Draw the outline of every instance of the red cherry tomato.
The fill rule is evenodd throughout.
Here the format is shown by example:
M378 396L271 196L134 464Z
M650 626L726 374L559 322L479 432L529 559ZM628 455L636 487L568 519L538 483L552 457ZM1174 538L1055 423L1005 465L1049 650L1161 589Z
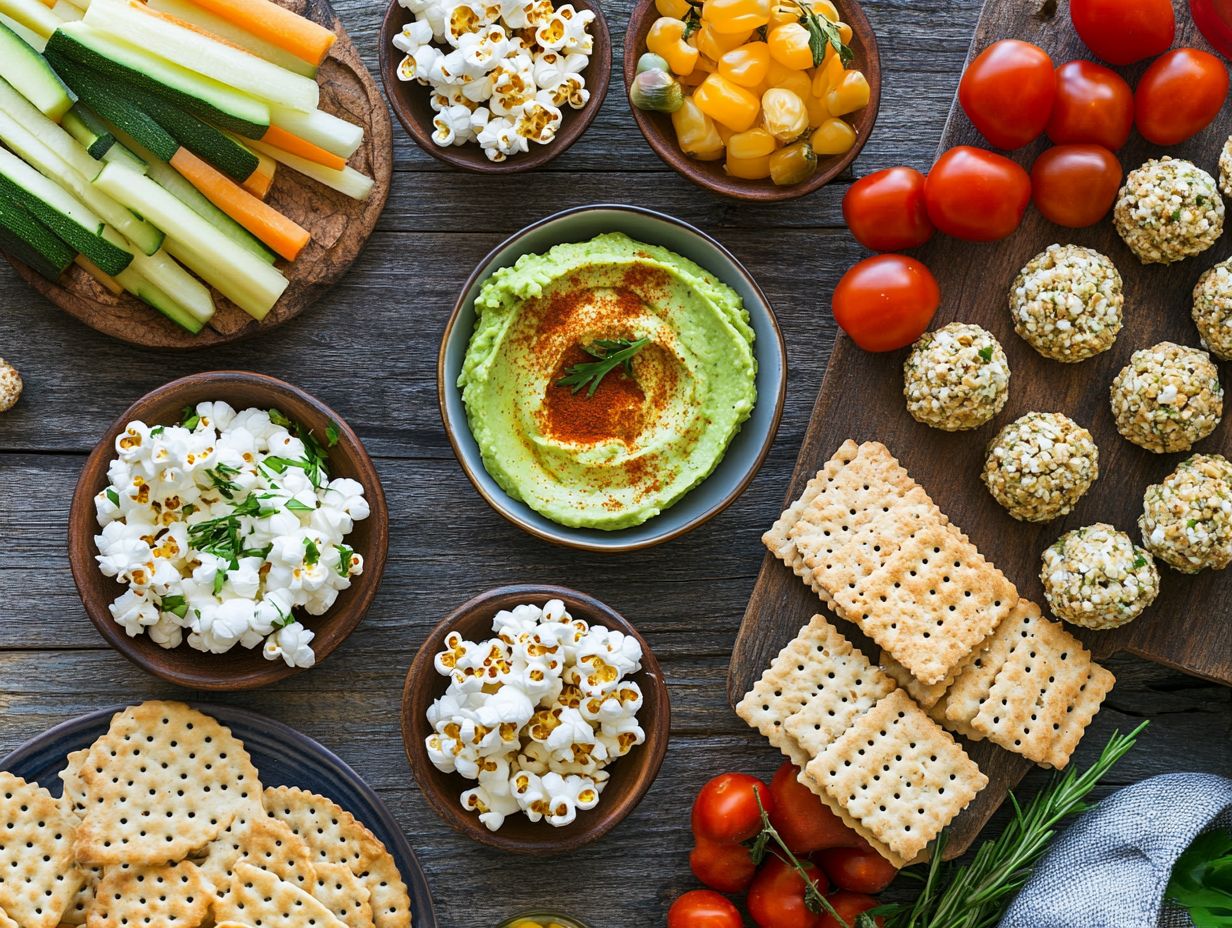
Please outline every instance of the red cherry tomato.
M1031 180L1035 205L1045 217L1056 224L1072 228L1081 228L1093 225L1103 219L1113 207L1123 178L1122 166L1115 155L1107 149L1097 145L1064 145L1048 149L1039 156L1032 169Z
M891 883L897 874L897 869L873 849L866 845L862 847L827 849L813 856L834 885L841 889L857 893L878 894Z
M1038 46L1018 40L1008 39L994 43L973 60L962 77L958 91L959 101L973 124L993 146L1005 149L1015 149L1026 145L1044 132L1053 108L1056 92L1056 79L1051 58Z
M726 893L742 893L752 880L757 870L747 846L736 843L720 843L698 838L697 844L689 855L690 868L699 881L711 889Z
M698 838L721 843L736 843L754 838L761 830L761 818L757 800L758 795L767 812L773 811L773 800L765 784L755 777L741 773L726 773L713 778L703 786L694 803L692 814L692 829Z
M785 762L775 774L770 783L770 790L775 802L775 810L771 815L771 822L790 849L797 854L806 854L826 848L858 845L861 839L852 831L798 779L800 771L793 763Z
M1070 0L1071 18L1077 32L1089 49L1097 56L1113 65L1126 65L1161 54L1170 48L1175 37L1176 23L1172 0Z
M771 853L764 860L748 891L747 906L750 915L759 928L817 928L821 920L819 915L809 910L805 901L805 882L792 866ZM828 890L828 884L820 869L814 864L805 862L805 872L823 894Z
M1195 24L1211 44L1226 56L1232 56L1232 0L1190 0L1190 10Z
M859 179L850 187L843 200L843 212L845 220L854 237L864 246L875 251L899 251L924 245L931 237L934 229L928 217L924 199L925 176L910 167L896 167L877 172Z
M1056 70L1057 97L1046 132L1054 144L1098 144L1115 152L1126 143L1132 130L1134 117L1134 96L1129 84L1112 70L1089 61L1070 61Z
M938 230L955 237L976 241L993 241L1007 237L1018 228L1030 200L1030 178L1022 167L1002 156L973 147L961 146L949 150L938 159L927 178L925 196L929 217Z
M848 926L854 925L856 919L860 914L878 906L880 902L871 896L851 892L841 891L833 894L828 897L830 904ZM840 922L827 913L821 920L817 928L841 928ZM874 919L878 926L884 926L884 920L879 916Z
M681 895L670 907L667 916L667 928L744 928L744 922L736 906L722 895L710 890L694 890Z
M879 255L860 262L850 269L840 281L833 295L832 310L836 322L862 349L873 352L890 351L912 344L927 329L940 303L940 291L936 280L926 266L917 260L899 255Z
M1195 135L1211 123L1221 110L1229 92L1229 75L1225 62L1202 50L1180 48L1163 55L1150 65L1139 81L1135 95L1136 118L1139 131L1144 138L1157 145L1175 145Z

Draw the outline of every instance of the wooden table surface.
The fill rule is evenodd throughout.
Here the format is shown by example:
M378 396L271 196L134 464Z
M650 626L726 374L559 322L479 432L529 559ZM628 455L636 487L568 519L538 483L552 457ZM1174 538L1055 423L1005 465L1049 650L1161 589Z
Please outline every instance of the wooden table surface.
M367 249L333 295L287 326L246 344L182 355L134 349L94 334L26 289L9 269L0 270L0 350L26 377L26 396L0 424L0 754L62 720L108 704L156 696L194 698L142 673L106 648L85 617L70 577L63 538L71 491L85 457L108 422L139 395L177 376L208 369L249 368L291 380L339 410L363 437L382 475L391 510L390 561L380 594L361 629L322 667L267 690L225 698L287 722L332 748L378 790L403 826L428 875L442 927L489 928L522 907L549 902L601 928L660 926L671 898L696 885L688 871L688 808L698 787L711 775L732 768L769 776L780 759L729 710L724 693L729 651L763 554L758 537L777 514L834 336L827 298L839 276L861 253L841 224L842 181L795 203L750 207L702 193L663 167L636 131L618 79L598 119L578 145L543 172L516 178L480 178L446 170L395 129L395 173L388 207ZM481 256L511 231L564 207L615 200L664 210L714 233L747 265L773 301L787 337L791 374L783 427L760 475L733 508L689 536L659 549L622 556L571 553L524 536L487 508L457 466L441 428L436 406L435 365L439 335L459 288ZM638 624L662 662L673 696L673 738L662 773L639 810L602 842L568 859L522 860L473 845L449 831L426 806L409 774L397 725L401 682L415 651L436 619L476 592L514 581L560 583L595 594ZM900 162L926 170L937 143L979 10L979 0L870 0L864 5L880 40L886 84L877 131L854 168L858 176ZM1174 769L1232 773L1232 692L1134 659L1116 659L1119 683L1079 751L1078 764L1087 761L1112 731L1151 717L1154 726L1113 777L1119 784ZM336 9L374 71L381 3L337 0ZM619 59L629 0L604 3ZM1036 788L1046 777L1033 773L1023 789Z

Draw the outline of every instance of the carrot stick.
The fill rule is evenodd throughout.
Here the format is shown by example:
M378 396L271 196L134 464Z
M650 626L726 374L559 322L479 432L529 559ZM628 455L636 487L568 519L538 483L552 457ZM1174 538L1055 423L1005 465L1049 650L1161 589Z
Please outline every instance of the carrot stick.
M124 293L124 287L110 275L100 269L91 261L83 255L79 254L74 259L75 263L81 267L106 289L116 296Z
M261 141L287 152L336 170L342 170L346 165L346 160L282 128L271 125L262 137Z
M256 36L314 65L320 65L336 41L335 32L278 5L270 0L192 0L198 5L244 29Z
M261 200L266 200L275 178L278 162L268 155L249 148L258 159L258 166L253 172L240 186Z
M254 54L249 50L203 27L185 20L166 12L151 7L142 0L130 0L130 6L135 10L194 33L212 41L249 54Z
M169 163L208 199L216 206L258 238L279 255L289 260L294 260L310 240L309 232L250 193L183 148L179 148Z

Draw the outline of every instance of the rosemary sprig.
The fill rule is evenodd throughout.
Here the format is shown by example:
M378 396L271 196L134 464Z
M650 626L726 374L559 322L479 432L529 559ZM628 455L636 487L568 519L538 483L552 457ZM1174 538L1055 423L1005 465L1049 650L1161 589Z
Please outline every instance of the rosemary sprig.
M1026 882L1036 864L1049 847L1061 822L1088 809L1087 796L1108 772L1131 749L1149 722L1144 722L1128 735L1114 734L1094 764L1081 774L1072 769L1053 781L1024 807L1010 794L1014 817L1000 836L981 845L970 863L956 868L943 865L944 835L936 842L919 897L912 905L884 906L877 912L885 918L886 928L990 928L998 923L1011 899Z
M854 52L843 41L837 24L816 13L810 4L801 0L794 0L800 12L799 22L809 32L809 45L815 68L823 63L827 44L834 49L844 67L848 66L854 59Z
M593 397L604 377L618 367L623 367L627 375L632 373L632 360L649 342L650 338L641 338L634 341L623 339L611 340L601 339L588 346L584 346L584 350L593 357L598 358L595 362L576 364L567 369L564 377L557 381L557 386L570 387L575 394L588 386L587 397Z

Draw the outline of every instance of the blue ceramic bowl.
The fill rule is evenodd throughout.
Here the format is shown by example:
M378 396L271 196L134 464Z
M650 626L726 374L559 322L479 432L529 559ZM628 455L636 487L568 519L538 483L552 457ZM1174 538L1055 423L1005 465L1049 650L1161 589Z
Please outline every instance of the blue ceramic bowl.
M577 549L616 552L649 547L679 537L714 517L738 498L757 473L774 440L783 410L787 373L785 344L775 316L765 294L738 260L717 241L691 225L655 211L623 205L596 205L566 210L534 223L503 242L485 258L467 281L446 326L438 360L438 391L442 418L453 449L469 479L481 495L501 516L529 533L548 541ZM586 241L604 232L622 231L634 239L666 247L698 263L740 294L756 335L754 351L758 364L758 403L713 473L672 507L639 526L615 531L565 527L543 516L520 501L511 498L487 472L470 429L457 381L475 324L474 300L491 274L528 253L541 253L560 243Z

